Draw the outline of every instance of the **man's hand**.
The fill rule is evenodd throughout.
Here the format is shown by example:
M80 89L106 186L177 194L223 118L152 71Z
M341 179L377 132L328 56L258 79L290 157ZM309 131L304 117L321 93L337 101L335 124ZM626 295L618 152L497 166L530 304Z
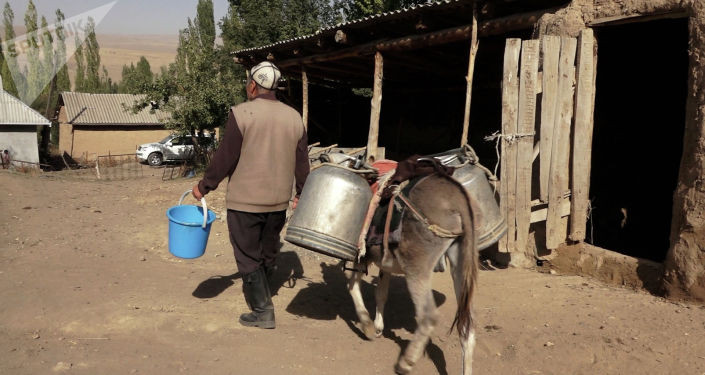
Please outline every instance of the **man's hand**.
M198 187L198 184L197 184L193 186L192 193L195 199L199 201L203 198L203 193L202 195Z
M298 196L295 196L293 200L292 206L292 210L295 210L298 204L299 198Z

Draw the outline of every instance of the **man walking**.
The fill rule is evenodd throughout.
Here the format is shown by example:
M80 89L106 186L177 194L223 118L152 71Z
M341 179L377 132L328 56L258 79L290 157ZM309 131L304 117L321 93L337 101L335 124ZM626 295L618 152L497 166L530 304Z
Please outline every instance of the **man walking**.
M193 195L197 199L215 189L224 178L228 177L226 198L228 227L237 265L243 281L243 293L252 312L240 315L241 325L264 328L275 328L274 310L267 278L275 266L275 259L279 246L279 234L283 228L294 181L296 181L296 194L299 195L309 171L307 143L307 135L300 113L276 99L275 92L280 76L280 70L271 62L262 62L251 69L246 86L248 101L231 108L226 126L224 138L206 171L203 179L193 187Z

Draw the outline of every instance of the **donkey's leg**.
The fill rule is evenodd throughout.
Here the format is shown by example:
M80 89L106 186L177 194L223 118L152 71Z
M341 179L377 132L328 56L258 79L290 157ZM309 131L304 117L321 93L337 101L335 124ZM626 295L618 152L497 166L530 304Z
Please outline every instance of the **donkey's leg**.
M462 351L462 355L463 375L472 375L472 369L473 355L475 344L475 330L474 325L471 325L468 330L468 335L464 339L461 333L460 338Z
M454 242L446 252L451 268L451 274L453 279L457 302L460 303L463 281L462 256L465 255L461 253L459 242ZM461 344L462 356L463 375L472 375L472 367L473 355L475 344L475 329L473 324L471 324L466 328L467 336L463 336L463 327L457 327Z
M353 271L351 276L348 281L348 288L352 298L363 332L368 339L375 339L375 328L364 303L360 288L360 282L362 278L362 273Z
M389 272L385 272L380 269L378 284L376 290L376 316L374 321L374 325L376 332L376 336L379 337L383 334L384 322L383 317L385 305L387 300L391 276Z
M430 274L431 270L429 268L428 275L422 276L424 279L418 279L411 275L407 275L407 285L415 307L416 314L417 328L411 341L404 352L400 357L395 367L395 371L399 374L407 374L411 371L413 366L418 360L422 356L431 334L438 320L438 314L430 285ZM409 276L413 277L410 280Z

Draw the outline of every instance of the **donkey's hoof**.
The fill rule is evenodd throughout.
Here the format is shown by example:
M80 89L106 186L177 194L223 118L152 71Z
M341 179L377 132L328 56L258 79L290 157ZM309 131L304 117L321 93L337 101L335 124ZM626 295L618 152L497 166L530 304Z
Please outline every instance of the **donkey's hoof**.
M377 338L382 337L383 333L383 330L376 330L375 333L375 335Z
M396 365L395 363L395 373L400 375L404 375L412 373L411 372L411 366L406 363L402 358Z
M362 324L363 331L368 340L373 340L377 337L376 332L376 330L372 322L367 323L369 324Z

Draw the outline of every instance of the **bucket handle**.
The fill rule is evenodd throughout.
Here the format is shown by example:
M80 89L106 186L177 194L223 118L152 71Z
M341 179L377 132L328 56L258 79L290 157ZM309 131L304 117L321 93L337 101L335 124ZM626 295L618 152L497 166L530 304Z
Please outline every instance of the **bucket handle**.
M204 216L203 221L202 228L206 229L208 211L206 202L205 197L202 197L201 200L200 199L203 209ZM192 193L192 190L187 190L189 191L184 192L179 200L178 205L181 205L183 200L188 194Z

